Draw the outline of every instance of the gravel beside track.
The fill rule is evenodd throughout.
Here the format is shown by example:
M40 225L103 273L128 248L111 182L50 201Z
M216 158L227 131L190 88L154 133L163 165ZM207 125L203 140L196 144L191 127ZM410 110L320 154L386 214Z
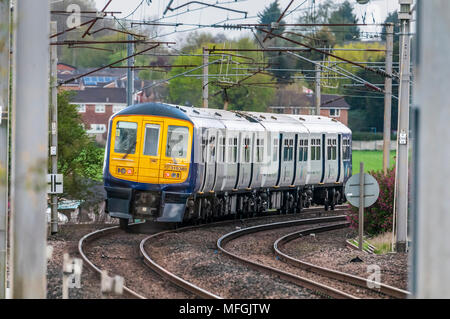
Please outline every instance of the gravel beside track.
M404 253L398 253L379 255L373 255L348 248L345 243L346 239L356 237L355 231L351 229L342 229L324 233L315 234L315 236L306 236L290 242L284 246L283 251L292 257L320 266L336 270L366 278L370 275L367 271L368 265L379 265L381 272L381 282L385 284L406 290L407 288L408 266L408 254ZM361 258L362 262L350 262L357 257Z
M62 299L63 257L64 253L68 253L70 257L80 258L77 247L79 239L85 234L93 231L112 226L104 224L88 224L80 225L68 224L59 226L59 233L48 237L47 245L52 246L53 250L52 258L47 261L47 299ZM81 279L81 288L69 289L69 299L101 299L100 285L100 281L95 273L83 264Z

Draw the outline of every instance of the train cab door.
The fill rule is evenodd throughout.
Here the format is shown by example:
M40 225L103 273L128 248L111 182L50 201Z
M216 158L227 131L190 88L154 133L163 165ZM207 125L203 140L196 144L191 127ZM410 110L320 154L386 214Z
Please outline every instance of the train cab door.
M139 167L139 173L138 182L143 183L158 184L159 182L161 161L162 139L162 134L164 131L164 121L150 121L144 120L142 124L141 139L142 143L141 143Z
M116 118L112 125L112 135L110 148L111 154L109 166L110 168L110 172L114 177L131 181L137 181L139 165L139 152L138 147L141 142L140 129L140 120L133 118Z

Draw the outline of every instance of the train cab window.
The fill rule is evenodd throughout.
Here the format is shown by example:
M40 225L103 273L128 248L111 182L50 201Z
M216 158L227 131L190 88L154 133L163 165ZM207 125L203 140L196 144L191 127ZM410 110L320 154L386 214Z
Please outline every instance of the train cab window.
M189 131L188 127L170 125L168 127L167 134L166 157L179 158L186 158L187 154L189 137Z
M146 124L145 127L145 133L144 148L143 155L152 156L157 156L159 151L159 143L160 129L160 125L158 124Z
M250 163L251 159L251 152L250 137L249 139L248 137L243 139L243 148L244 162L246 163Z
M273 146L274 144L273 151L273 162L277 162L278 161L279 145L279 141L277 138L273 140Z
M137 139L137 127L138 127L137 123L120 121L117 122L115 135L114 152L116 153L135 154L136 143Z
M264 150L264 139L257 139L256 142L256 162L260 163L263 162Z

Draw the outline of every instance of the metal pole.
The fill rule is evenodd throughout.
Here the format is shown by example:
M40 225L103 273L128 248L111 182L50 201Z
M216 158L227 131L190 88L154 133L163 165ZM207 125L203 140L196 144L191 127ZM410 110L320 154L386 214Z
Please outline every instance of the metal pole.
M127 105L132 105L134 104L134 100L133 96L134 92L134 71L132 67L134 66L135 62L135 58L133 57L128 59L128 63L127 76ZM132 43L128 43L127 46L127 55L131 57L134 53L134 44ZM133 40L133 39L132 35L128 35L128 40Z
M363 241L364 221L364 192L365 194L364 187L365 182L364 171L364 163L360 161L360 167L359 186L360 190L359 203L359 250L363 250Z
M321 87L320 82L321 72L321 68L319 63L318 63L316 64L315 65L315 111L316 115L320 116L321 94Z
M58 159L57 155L58 147L58 116L57 93L57 65L58 61L57 54L57 50L56 46L52 46L50 50L51 60L50 59L51 67L51 102L50 106L51 110L51 170L52 174L57 174L57 168ZM56 234L58 231L58 196L55 194L51 194L51 234ZM55 34L57 31L57 22L53 21L50 28L51 30L51 34Z
M397 172L398 175L395 194L396 194L396 212L397 216L396 243L396 250L399 252L407 252L407 230L408 196L408 160L409 138L409 118L410 96L410 23L411 16L410 9L413 0L399 0L400 5L399 18L401 23L400 76L399 99L399 106L397 150L397 163L398 167Z
M10 68L10 4L9 0L0 0L0 43L4 44L0 48L0 300L6 297L7 276L6 278L7 258L8 220L8 161L9 139L9 127L8 123L9 119L9 100Z
M204 108L208 108L208 104L209 94L208 83L209 63L209 52L207 48L203 48L203 82L202 86L203 96L203 106Z
M385 77L385 88L384 111L384 119L383 142L383 169L384 175L387 175L387 171L390 165L390 146L391 124L391 116L392 94L392 78L389 77ZM388 74L392 74L393 62L393 41L394 25L390 22L386 27L386 62L386 71Z
M450 298L450 260L449 256L450 228L449 208L450 204L450 185L446 182L450 174L450 149L448 145L450 134L448 98L450 83L450 78L448 74L448 53L450 49L450 34L442 30L447 30L450 11L448 0L418 1L417 17L418 43L418 60L417 79L414 99L418 109L418 136L417 167L418 176L415 182L417 201L417 214L413 220L414 239L412 247L412 283L411 287L413 295L417 298L439 298L446 299Z
M50 9L48 0L21 0L16 2L14 13L15 27L13 67L14 69L13 84L12 133L11 204L12 228L11 244L12 254L12 286L13 298L46 298L46 215L47 203L46 182L48 151L48 133L49 75L49 61Z

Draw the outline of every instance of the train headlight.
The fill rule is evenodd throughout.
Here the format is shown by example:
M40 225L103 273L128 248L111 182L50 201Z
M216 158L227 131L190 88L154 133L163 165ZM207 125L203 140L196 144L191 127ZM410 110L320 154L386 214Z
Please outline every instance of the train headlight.
M126 175L130 176L134 175L134 169L132 168L122 167L118 167L117 169L117 173L122 175Z
M164 178L169 179L179 179L181 178L181 174L180 172L168 171L164 171Z

